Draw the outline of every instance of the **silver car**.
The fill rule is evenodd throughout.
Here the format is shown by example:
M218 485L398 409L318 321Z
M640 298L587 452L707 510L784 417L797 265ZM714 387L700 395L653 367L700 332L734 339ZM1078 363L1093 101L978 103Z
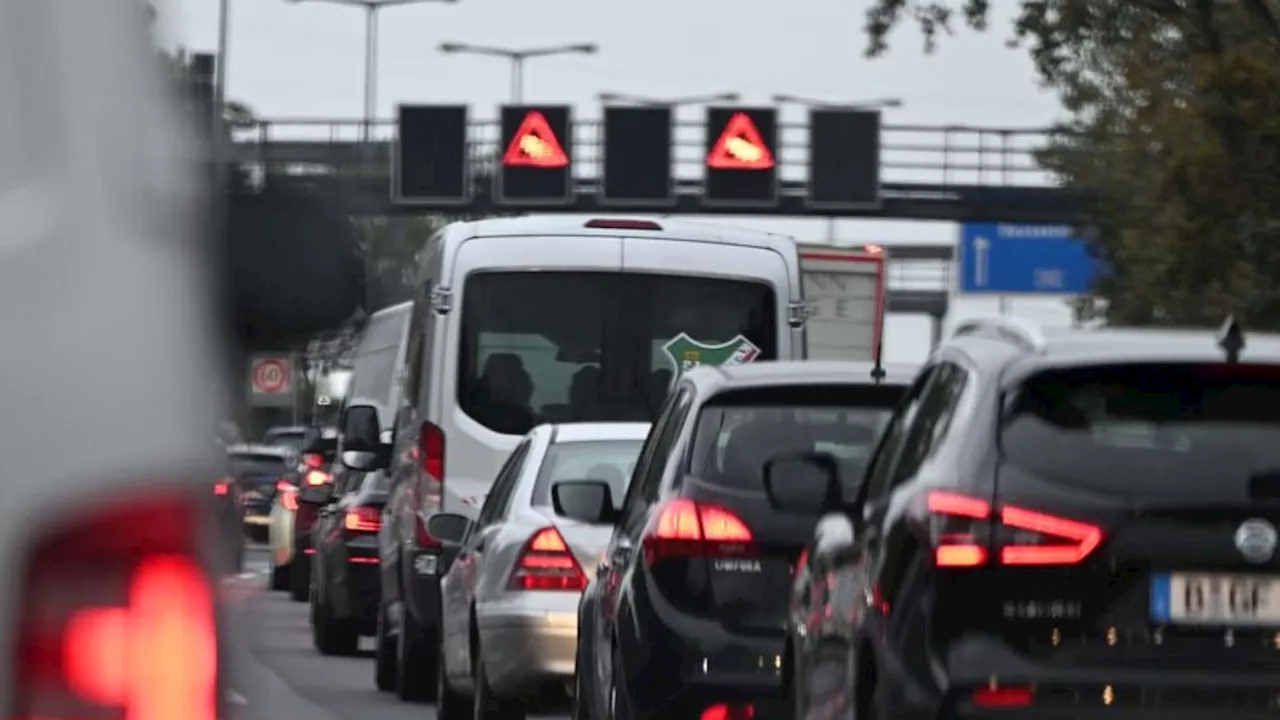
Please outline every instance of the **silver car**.
M530 705L565 700L574 675L578 600L608 543L612 527L588 524L558 515L553 508L552 487L564 481L608 481L615 506L621 502L649 425L645 423L574 423L538 426L527 434L505 462L474 521L460 515L436 514L427 529L445 544L458 547L457 557L442 580L442 623L445 634L439 666L439 719L482 717L498 720L523 717Z

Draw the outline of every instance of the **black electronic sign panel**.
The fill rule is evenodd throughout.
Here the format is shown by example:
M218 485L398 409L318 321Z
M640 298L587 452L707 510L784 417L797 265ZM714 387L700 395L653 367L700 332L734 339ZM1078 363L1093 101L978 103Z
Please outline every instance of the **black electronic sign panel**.
M773 108L712 107L707 110L705 172L703 204L708 206L735 207L773 207L778 203L778 130L776 112Z
M615 107L604 108L604 143L602 167L602 198L608 205L664 207L673 205L676 199L673 169L673 113L670 107Z
M494 195L499 203L527 205L566 205L573 201L572 166L572 130L569 107L565 106L504 106L501 110L501 154Z
M878 207L880 203L880 112L867 110L814 108L810 113L809 170L807 204L816 209L853 209Z
M393 153L392 201L402 204L464 204L471 199L467 135L468 113L466 106L439 105L400 105L397 114L397 139Z

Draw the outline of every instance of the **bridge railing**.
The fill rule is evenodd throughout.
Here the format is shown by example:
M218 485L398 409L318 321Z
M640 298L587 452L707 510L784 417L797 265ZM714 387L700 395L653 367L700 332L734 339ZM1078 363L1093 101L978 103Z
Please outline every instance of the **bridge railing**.
M881 136L881 183L945 186L991 185L996 186L1053 187L1060 184L1055 176L1037 163L1035 154L1055 141L1054 131L1048 129L905 125L885 124ZM366 124L358 120L308 119L266 119L233 131L239 161L277 172L336 172L386 176L396 123L383 120L369 124L369 143L363 142ZM678 121L674 131L673 154L677 181L693 183L701 178L706 145L704 124ZM778 159L782 181L805 182L808 156L808 127L802 123L781 123ZM572 152L576 177L583 180L598 179L603 145L600 121L575 121ZM492 168L501 152L497 121L477 121L468 128L473 171L483 172Z

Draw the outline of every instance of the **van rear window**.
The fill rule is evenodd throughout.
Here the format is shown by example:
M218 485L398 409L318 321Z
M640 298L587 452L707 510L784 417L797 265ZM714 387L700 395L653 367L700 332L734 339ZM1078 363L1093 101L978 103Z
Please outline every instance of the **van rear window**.
M598 421L652 421L676 373L702 349L702 362L727 359L739 347L750 351L750 361L777 359L777 301L771 286L754 281L686 276L575 271L571 272L489 272L470 275L462 291L462 340L459 351L458 403L467 414L490 429L504 434L522 434L541 422Z
M1005 461L1042 476L1114 492L1202 491L1211 488L1235 498L1245 498L1255 482L1280 481L1280 367L1251 365L1144 364L1099 366L1041 373L1028 380L1011 396L1002 419L1001 450Z

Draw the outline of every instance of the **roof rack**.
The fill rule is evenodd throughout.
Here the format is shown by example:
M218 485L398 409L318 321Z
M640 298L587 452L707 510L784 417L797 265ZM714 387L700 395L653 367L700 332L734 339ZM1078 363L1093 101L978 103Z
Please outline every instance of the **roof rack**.
M987 316L967 319L958 324L951 337L977 336L995 339L1016 345L1025 352L1042 353L1046 348L1046 341L1040 330L1034 326L1017 319L1005 316Z

